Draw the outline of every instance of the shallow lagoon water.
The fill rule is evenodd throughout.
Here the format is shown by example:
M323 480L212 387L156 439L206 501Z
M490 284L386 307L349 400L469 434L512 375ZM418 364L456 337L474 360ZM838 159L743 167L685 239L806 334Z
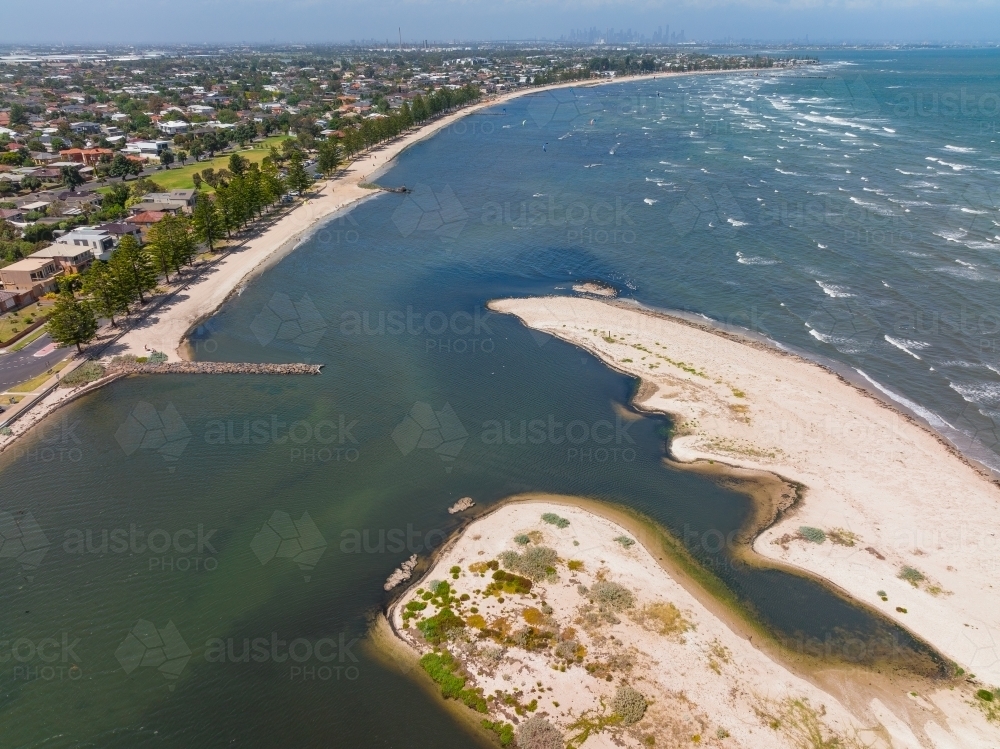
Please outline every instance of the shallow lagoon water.
M458 525L445 508L467 494L483 505L524 490L578 494L628 505L688 539L710 539L738 528L748 512L747 498L663 463L668 420L628 412L634 383L568 345L483 310L491 297L568 292L571 281L598 278L645 304L689 311L743 326L860 370L928 413L989 443L995 360L985 339L995 281L987 205L977 203L995 165L986 108L964 118L900 113L899 93L965 92L979 104L990 90L982 69L997 71L995 52L858 54L843 64L770 78L695 77L529 97L472 118L405 153L381 182L413 186L413 194L379 196L331 223L235 297L193 336L195 356L211 360L322 362L325 372L316 378L168 377L127 380L59 412L0 463L0 508L24 524L29 511L45 536L44 554L35 568L5 559L0 576L0 629L15 657L3 662L0 732L10 746L288 745L467 746L471 738L402 672L369 660L357 643L383 600L382 581L410 553L426 553ZM760 618L788 636L873 635L881 625L806 579L729 565L710 542L690 546ZM120 427L151 407L167 425L161 444ZM930 325L955 310L969 334ZM950 237L937 236L944 221L958 224Z

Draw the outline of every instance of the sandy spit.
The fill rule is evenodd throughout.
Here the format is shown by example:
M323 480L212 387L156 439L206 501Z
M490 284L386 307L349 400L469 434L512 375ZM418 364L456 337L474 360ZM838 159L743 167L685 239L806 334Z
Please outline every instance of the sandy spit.
M825 674L835 690L786 668L710 609L667 570L657 549L645 547L637 528L610 508L580 498L542 495L515 497L468 524L435 558L429 570L402 595L373 630L373 647L404 672L437 689L415 661L419 656L446 651L456 660L467 690L481 690L487 713L479 713L447 700L473 726L482 717L516 726L535 715L544 716L573 746L742 747L811 747L810 734L842 747L994 747L1000 733L972 703L971 688L925 684L919 693L869 685L865 674ZM494 571L483 567L493 560L504 571L503 552L522 554L532 547L550 548L557 558L552 575L535 582L529 593L484 594ZM426 595L442 581L451 586L449 607L467 623L437 644L428 643L418 624L438 613L440 601ZM614 697L624 684L640 692L648 705L642 720L627 726L612 718ZM591 594L606 583L622 586L632 597L627 606L604 608L592 602ZM581 742L581 731L604 718L606 725ZM406 610L426 606L404 617ZM399 651L403 643L413 655ZM523 634L533 626L535 637Z
M756 538L753 547L758 554L827 579L851 596L884 612L990 687L1000 684L1000 493L996 485L928 430L816 364L648 311L585 298L553 297L495 301L490 308L516 315L526 324L587 349L617 370L642 378L640 407L672 414L677 424L670 450L676 461L710 461L773 473L804 486L804 499Z

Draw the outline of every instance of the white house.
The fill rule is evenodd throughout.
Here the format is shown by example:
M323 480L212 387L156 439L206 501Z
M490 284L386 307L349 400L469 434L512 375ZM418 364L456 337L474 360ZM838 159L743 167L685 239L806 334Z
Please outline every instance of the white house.
M158 123L158 129L165 134L170 135L175 135L187 132L190 126L187 122L180 120L172 120Z
M165 140L160 140L156 141L135 141L127 144L122 150L122 153L136 155L144 159L159 158L160 154L169 148L169 142Z

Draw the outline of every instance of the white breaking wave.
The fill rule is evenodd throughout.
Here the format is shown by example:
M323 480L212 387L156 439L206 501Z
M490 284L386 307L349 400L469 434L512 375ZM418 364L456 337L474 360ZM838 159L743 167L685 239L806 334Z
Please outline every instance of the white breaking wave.
M731 225L735 227L739 227L746 226L749 222L742 221L732 218L727 218L727 222L731 224Z
M888 208L875 203L864 201L858 198L851 196L850 201L867 209L879 215L886 216L894 216L892 210Z
M949 231L943 230L939 232L933 232L933 235L951 242L958 242L967 235L967 231L961 229L954 231Z
M743 255L742 252L736 251L737 263L749 265L755 265L768 266L778 264L779 260L755 256L748 257Z
M858 373L878 390L895 402L918 414L934 427L939 428L951 426L933 412L883 386L860 369L854 368Z
M852 297L855 296L844 288L846 287L825 283L815 279L815 283L820 286L824 293L831 297L838 298Z
M648 205L653 205L658 202L656 199L645 198L643 202Z
M1000 383L994 382L983 382L971 384L960 384L949 381L949 387L959 394L964 400L975 405L996 406L1000 401Z
M976 153L976 149L968 147L964 147L949 145L945 145L943 150L960 153Z
M911 349L921 350L929 345L922 342L905 339L897 339L885 334L884 338L887 342L903 351L916 359L921 360L922 358Z
M933 162L943 166L951 168L954 171L961 171L974 168L973 166L949 162L933 157L925 157L925 160Z

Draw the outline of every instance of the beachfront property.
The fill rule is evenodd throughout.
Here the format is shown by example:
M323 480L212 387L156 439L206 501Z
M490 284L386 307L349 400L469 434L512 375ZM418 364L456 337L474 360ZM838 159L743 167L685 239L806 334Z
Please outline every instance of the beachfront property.
M167 211L149 210L144 210L125 219L124 223L135 227L139 230L141 238L144 239L150 227L163 219L167 215Z
M64 272L55 259L48 257L37 257L33 255L0 269L0 286L4 291L27 292L38 298L57 289L57 280Z
M136 214L151 211L175 213L189 212L193 209L197 195L197 191L193 189L180 189L167 192L148 193L142 196L139 202L132 206L131 210Z
M46 248L36 251L32 256L48 256L56 260L69 273L80 273L88 267L93 258L108 252L113 248L115 241L111 234L97 227L85 227L76 228L69 232L57 238L53 244Z

